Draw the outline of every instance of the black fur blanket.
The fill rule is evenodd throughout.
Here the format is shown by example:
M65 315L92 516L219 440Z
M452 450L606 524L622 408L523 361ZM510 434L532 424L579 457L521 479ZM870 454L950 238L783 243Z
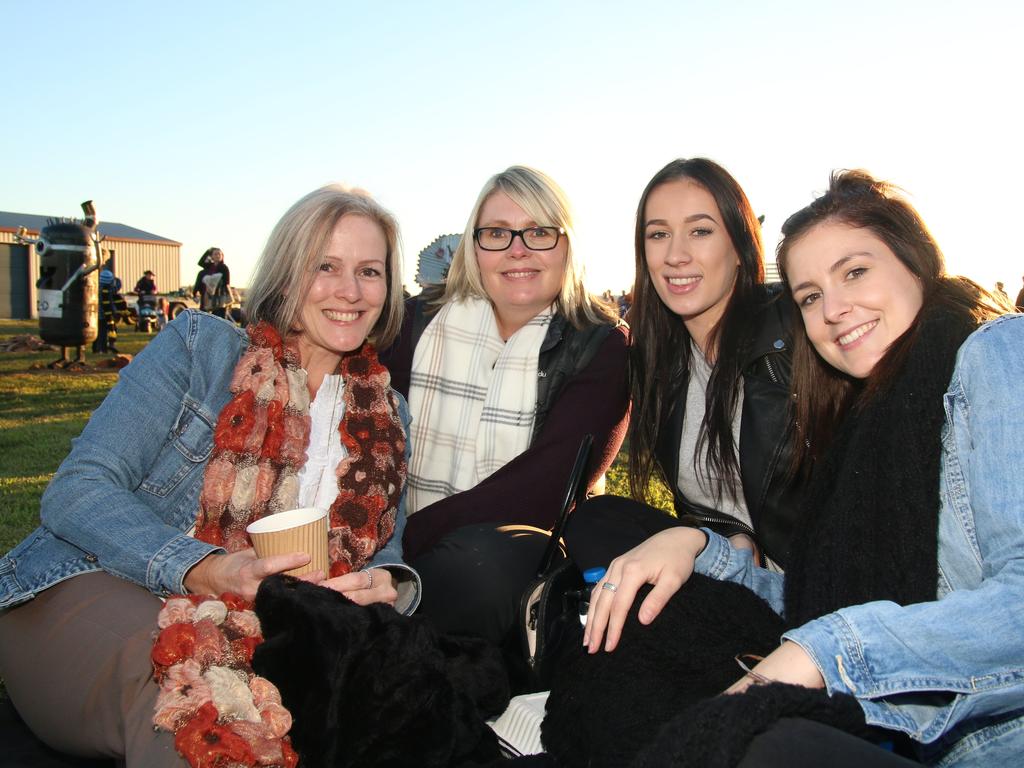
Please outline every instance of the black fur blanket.
M399 616L388 605L357 606L339 593L288 577L276 576L263 580L254 605L265 637L252 659L254 670L278 686L284 703L293 716L292 739L304 768L399 768L405 766L474 766L489 763L499 757L497 739L484 720L502 711L510 701L508 683L499 652L480 640L441 635L423 618Z
M556 674L542 728L542 743L561 765L571 768L620 768L628 766L642 747L652 742L662 725L691 704L720 692L744 675L734 658L737 653L767 654L777 646L783 620L762 600L744 587L693 574L650 626L639 625L636 611L651 587L641 589L632 607L616 651L589 655L583 648Z
M650 626L641 626L637 619L638 607L651 588L642 589L635 600L616 651L589 655L582 647L555 677L542 728L542 743L561 768L652 768L735 765L753 738L783 716L802 717L828 723L857 734L864 729L862 711L852 697L829 697L823 692L785 685L753 686L746 695L718 696L744 674L733 657L740 653L766 654L777 648L784 621L761 599L744 587L694 574Z

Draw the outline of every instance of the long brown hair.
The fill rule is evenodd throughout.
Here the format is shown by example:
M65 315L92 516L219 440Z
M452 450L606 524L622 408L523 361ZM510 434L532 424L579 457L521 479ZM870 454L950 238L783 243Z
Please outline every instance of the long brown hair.
M777 249L777 259L786 289L792 299L787 272L788 257L793 246L813 228L828 221L868 230L885 243L905 267L920 280L923 290L923 307L938 302L969 311L980 323L1011 310L1006 303L967 278L947 276L944 255L919 214L894 184L874 178L864 170L842 170L832 172L828 190L809 205L790 216L782 226L782 238ZM833 368L820 357L804 333L794 333L792 380L797 428L794 435L793 470L805 473L832 441L836 428L853 404L862 398L866 400L885 387L900 369L915 338L920 312L912 324L890 347L865 380L859 381ZM803 328L803 321L796 303L790 300L795 327Z
M739 474L737 451L732 432L733 415L737 406L742 359L749 335L750 308L754 300L755 286L764 283L764 266L760 224L742 188L722 166L706 158L675 159L656 173L642 193L636 213L634 302L629 316L633 339L629 359L629 380L632 402L629 426L629 488L634 497L642 500L655 469L655 448L671 407L668 397L675 382L688 376L691 359L690 337L682 320L659 299L646 264L645 209L650 193L665 183L685 179L695 182L713 196L723 219L724 227L740 260L735 286L721 318L709 335L708 349L717 349L706 395L706 409L698 444L698 452L707 444L706 472L719 496L725 488L736 498ZM674 486L675 478L664 478Z

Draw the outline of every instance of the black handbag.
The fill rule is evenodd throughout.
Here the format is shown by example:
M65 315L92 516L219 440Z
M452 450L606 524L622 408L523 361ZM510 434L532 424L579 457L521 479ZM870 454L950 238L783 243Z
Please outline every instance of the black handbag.
M582 626L580 620L580 601L588 596L581 573L576 564L565 555L560 542L570 512L586 498L586 469L594 438L588 433L581 442L569 479L563 504L538 569L536 577L526 588L521 601L519 615L523 651L529 671L527 684L530 691L549 690L551 677L561 655L573 643L582 643Z

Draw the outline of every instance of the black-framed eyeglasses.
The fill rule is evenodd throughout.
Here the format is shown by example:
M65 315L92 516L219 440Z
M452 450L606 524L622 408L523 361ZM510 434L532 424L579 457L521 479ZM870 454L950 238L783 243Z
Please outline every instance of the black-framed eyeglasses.
M532 250L544 251L554 249L565 230L559 227L542 227L538 226L517 230L500 227L482 227L474 229L474 240L481 249L488 251L500 251L508 249L511 245L514 238L518 235L526 247Z

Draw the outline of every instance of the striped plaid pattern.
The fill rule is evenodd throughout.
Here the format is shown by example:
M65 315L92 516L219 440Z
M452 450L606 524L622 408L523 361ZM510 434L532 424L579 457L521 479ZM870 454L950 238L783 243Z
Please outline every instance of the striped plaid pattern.
M535 416L539 351L554 313L550 306L503 343L490 301L474 298L447 303L425 329L414 351L410 382L409 403L413 419L411 433L413 453L409 473L407 514L412 514L432 503L472 487L523 452L529 445Z

